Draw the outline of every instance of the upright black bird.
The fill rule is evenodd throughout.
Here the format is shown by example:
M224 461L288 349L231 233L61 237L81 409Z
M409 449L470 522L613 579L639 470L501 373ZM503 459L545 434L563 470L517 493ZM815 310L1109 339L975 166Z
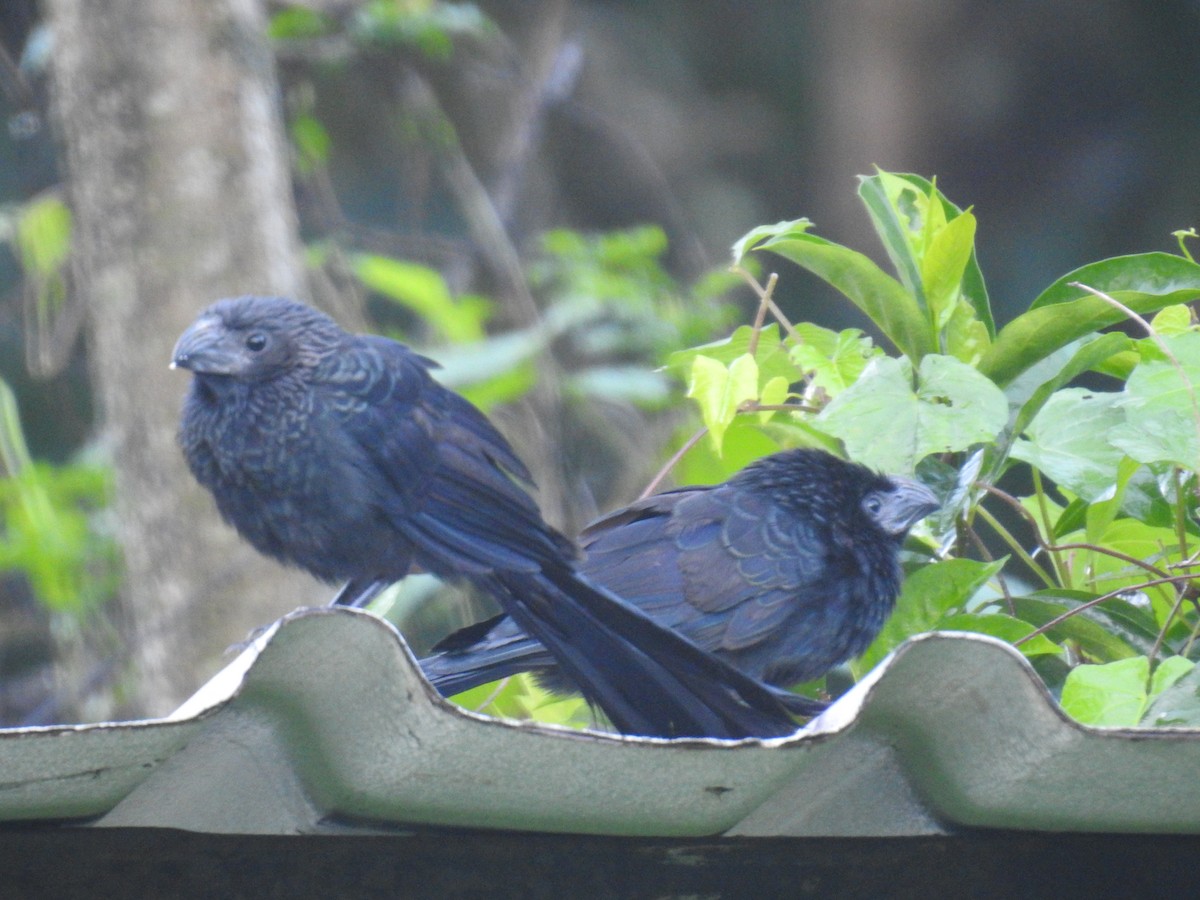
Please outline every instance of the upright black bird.
M183 409L179 440L192 473L213 494L221 515L261 552L330 582L347 581L335 601L360 605L416 566L441 577L463 577L494 597L526 633L538 639L565 673L623 732L656 736L764 736L790 733L796 727L769 689L665 628L574 570L575 546L545 523L521 483L529 483L528 472L503 438L477 409L430 377L431 362L391 339L345 333L330 317L294 301L275 297L244 297L219 301L203 312L176 343L172 365L195 373Z
M816 449L784 451L756 461L723 484L663 492L608 515L584 530L580 541L587 555L580 569L651 616L753 677L780 688L816 678L865 649L881 629L894 604L901 581L897 552L910 527L940 505L929 488L912 480L881 475ZM550 654L506 615L452 634L420 663L433 684L446 696L522 671L535 670L547 688L568 693L573 687L569 674L558 671ZM824 705L780 690L780 696L796 714L812 715Z

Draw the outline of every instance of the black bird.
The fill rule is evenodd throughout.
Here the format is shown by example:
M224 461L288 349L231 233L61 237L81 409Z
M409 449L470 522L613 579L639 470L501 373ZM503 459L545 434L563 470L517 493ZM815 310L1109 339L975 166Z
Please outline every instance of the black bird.
M781 689L815 678L863 651L878 633L892 609L902 580L897 553L910 527L940 506L934 494L918 481L882 475L819 450L797 448L760 459L720 485L669 490L609 514L585 529L580 540L587 555L580 571L630 601L656 621L674 629L752 677L779 688L781 699L798 715L813 715L825 705ZM546 688L565 693L575 688L568 674L555 667L552 657L510 617L501 616L451 634L421 664L431 682L446 696L522 671L535 670Z
M347 334L326 314L279 297L243 297L219 301L203 312L175 344L172 365L194 373L184 405L179 440L192 473L213 495L221 515L261 552L330 582L347 582L334 601L359 606L416 566L441 577L462 577L494 597L526 633L536 637L562 669L622 732L655 736L765 736L787 734L797 727L769 690L576 573L574 545L546 524L522 484L529 484L528 471L482 413L429 376L434 363L396 342L379 336Z

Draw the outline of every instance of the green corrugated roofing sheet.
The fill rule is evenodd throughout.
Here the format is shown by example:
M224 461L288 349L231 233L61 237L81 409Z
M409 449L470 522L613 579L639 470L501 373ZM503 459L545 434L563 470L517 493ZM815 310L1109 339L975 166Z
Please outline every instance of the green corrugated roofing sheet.
M1090 729L1065 718L1024 659L1007 645L976 634L931 634L909 641L823 715L790 737L765 741L649 740L492 719L454 708L429 689L395 628L370 614L348 609L318 609L288 615L168 719L148 721L0 731L0 821L86 819L98 826L154 826L229 833L281 834L428 824L620 835L852 836L933 834L963 826L1078 831L1200 833L1200 730Z

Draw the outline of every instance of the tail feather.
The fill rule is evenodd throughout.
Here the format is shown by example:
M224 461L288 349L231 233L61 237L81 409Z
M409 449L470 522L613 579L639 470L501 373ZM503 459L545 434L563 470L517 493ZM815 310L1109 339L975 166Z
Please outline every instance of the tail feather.
M741 672L676 633L656 623L621 598L591 582L567 566L546 568L539 573L498 573L477 578L481 585L492 592L519 625L552 653L559 666L623 733L662 737L707 737L730 738L782 736L794 732L797 727L771 688Z
M457 652L450 650L434 653L419 661L424 675L443 696L449 696L516 674L555 665L554 657L539 643L523 635L500 646L477 648Z

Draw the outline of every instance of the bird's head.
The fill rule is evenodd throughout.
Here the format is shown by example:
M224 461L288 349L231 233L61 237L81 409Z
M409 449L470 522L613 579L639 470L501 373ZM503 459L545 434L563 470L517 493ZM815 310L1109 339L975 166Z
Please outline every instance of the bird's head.
M941 503L930 488L918 481L898 476L891 476L886 479L889 486L870 490L862 497L861 506L866 515L888 534L901 538L919 521L941 507Z
M218 301L203 311L178 339L172 354L171 368L186 368L199 375L225 376L242 381L264 381L282 373L316 365L325 353L335 347L344 334L331 318L307 306L284 298L246 296Z

